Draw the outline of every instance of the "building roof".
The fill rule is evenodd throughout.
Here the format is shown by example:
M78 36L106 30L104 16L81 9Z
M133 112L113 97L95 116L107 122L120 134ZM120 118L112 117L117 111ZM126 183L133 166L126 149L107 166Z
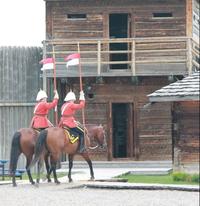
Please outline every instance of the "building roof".
M147 95L149 97L149 101L152 102L164 102L183 101L199 101L199 94L200 96L199 89L199 80L200 72L196 72L191 75L184 78L183 79L171 84L161 88L162 89L157 90L151 94Z

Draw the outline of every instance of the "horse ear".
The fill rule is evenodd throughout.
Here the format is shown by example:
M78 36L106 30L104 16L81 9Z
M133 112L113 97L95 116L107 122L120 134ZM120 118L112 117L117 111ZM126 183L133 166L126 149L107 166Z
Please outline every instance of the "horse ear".
M101 128L102 127L105 131L107 127L106 128L106 124L102 124L104 125L100 124Z

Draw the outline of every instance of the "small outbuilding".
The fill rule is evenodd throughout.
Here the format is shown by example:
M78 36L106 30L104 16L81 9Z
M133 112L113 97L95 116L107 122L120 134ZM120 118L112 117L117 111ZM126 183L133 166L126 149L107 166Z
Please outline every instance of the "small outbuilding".
M200 139L199 124L199 78L200 72L196 72L191 75L184 78L183 79L164 87L148 95L149 100L151 103L162 102L171 102L172 122L172 158L174 165L174 169L184 171L190 172L199 171L199 137Z

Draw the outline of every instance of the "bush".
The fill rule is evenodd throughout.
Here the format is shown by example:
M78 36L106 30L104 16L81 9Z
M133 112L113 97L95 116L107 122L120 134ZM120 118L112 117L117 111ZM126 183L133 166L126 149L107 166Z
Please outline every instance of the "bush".
M173 173L172 176L174 181L185 181L189 179L188 176L188 174L180 172L175 172L177 173Z
M173 173L172 176L174 181L179 181L194 182L198 183L200 182L200 178L199 174L189 174L181 172L175 172L177 173Z
M200 175L199 174L195 174L193 175L192 176L191 181L194 182L200 183Z

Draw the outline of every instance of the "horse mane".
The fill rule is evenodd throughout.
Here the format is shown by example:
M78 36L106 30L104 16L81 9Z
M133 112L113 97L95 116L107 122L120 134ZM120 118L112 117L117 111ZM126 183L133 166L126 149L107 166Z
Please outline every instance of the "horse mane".
M86 129L88 127L96 127L105 128L101 125L103 124L97 124L87 123L89 124L85 124Z

